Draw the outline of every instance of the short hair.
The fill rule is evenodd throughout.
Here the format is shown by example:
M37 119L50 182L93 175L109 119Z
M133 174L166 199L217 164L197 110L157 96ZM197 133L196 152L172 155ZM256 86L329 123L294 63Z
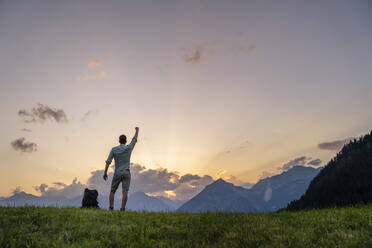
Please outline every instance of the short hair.
M119 138L119 143L121 144L125 144L127 141L127 137L124 135L120 135Z

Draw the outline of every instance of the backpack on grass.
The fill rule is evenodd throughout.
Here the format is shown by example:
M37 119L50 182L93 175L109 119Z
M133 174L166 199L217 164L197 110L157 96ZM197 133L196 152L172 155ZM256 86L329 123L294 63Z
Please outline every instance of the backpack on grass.
M82 201L82 208L99 208L97 199L98 195L98 191L94 189L93 190L89 190L87 187L84 191L84 195Z

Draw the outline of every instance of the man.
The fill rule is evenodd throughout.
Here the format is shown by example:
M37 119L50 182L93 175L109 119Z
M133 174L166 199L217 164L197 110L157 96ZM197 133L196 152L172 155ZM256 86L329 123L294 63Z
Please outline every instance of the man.
M112 180L111 189L109 200L110 204L109 209L113 211L114 201L114 196L117 189L120 183L122 183L122 201L121 210L125 211L126 204L127 200L131 177L130 170L130 159L132 151L137 141L139 129L137 126L135 129L135 134L130 144L125 146L127 139L125 135L120 135L119 140L120 145L112 148L106 161L105 171L103 177L104 180L107 180L107 171L114 157L115 163L115 170L114 175Z

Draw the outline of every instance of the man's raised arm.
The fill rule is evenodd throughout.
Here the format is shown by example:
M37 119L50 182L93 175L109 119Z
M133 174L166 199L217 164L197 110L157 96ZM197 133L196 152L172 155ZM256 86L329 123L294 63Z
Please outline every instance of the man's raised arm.
M135 134L132 139L131 143L129 145L130 148L133 149L137 141L137 140L139 129L138 127L135 127Z
M137 140L139 129L139 127L135 127L135 133L134 138L136 138Z

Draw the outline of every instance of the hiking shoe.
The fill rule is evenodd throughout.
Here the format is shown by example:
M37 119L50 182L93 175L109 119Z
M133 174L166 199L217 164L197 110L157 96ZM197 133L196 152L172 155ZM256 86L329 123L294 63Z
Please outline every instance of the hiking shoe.
M109 210L112 211L115 209L113 207L109 207Z
M125 208L120 208L120 211L125 211Z

